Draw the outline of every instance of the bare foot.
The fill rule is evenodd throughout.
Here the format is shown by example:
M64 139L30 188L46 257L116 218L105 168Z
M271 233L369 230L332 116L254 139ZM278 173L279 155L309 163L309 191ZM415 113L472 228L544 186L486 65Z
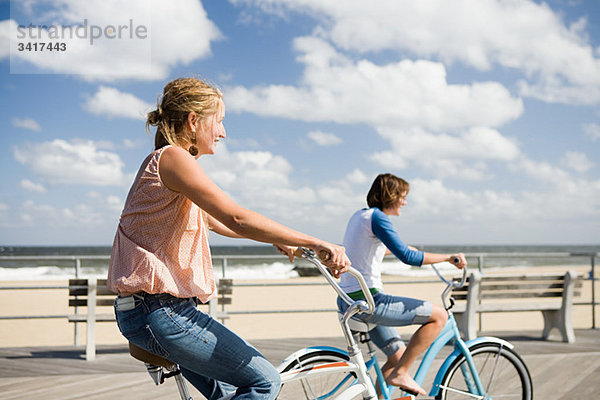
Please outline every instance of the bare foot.
M397 387L401 390L414 395L420 394L422 395L426 395L426 392L407 374L391 374L386 380L386 384Z

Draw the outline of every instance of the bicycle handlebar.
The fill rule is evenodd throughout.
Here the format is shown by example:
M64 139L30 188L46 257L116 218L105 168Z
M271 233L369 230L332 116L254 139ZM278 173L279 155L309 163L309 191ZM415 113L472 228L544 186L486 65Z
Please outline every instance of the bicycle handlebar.
M321 262L320 258L325 262L330 254L326 254L323 258L320 253L318 258L313 250L301 247L298 247L294 255L305 259L313 264L327 280L337 293L341 299L349 305L357 303L346 294ZM360 311L371 314L374 312L375 306L372 294L362 274L351 266L348 271L358 282L364 295L366 302L366 307L359 304ZM446 280L433 263L431 266L442 282L446 284L446 288L442 294L442 302L447 310L446 299L453 288L459 288L464 286L466 281L467 271L466 267L462 269L462 276L460 282ZM452 260L454 264L458 264L460 261L457 256Z
M453 288L459 288L464 286L466 281L467 272L467 268L465 266L462 270L462 275L460 283L455 281L449 281L444 278L439 271L435 265L436 264L431 264L432 269L433 269L440 279L442 281L447 285L441 296L443 305L446 310L449 310L454 304L454 300L450 299L451 304L449 308L446 301L450 293ZM453 262L457 264L460 261L457 257L453 259Z
M349 305L351 305L355 303L341 288L334 278L330 274L327 269L316 256L312 250L306 248L298 247L295 255L303 258L315 265L323 276L327 279L328 282L345 302ZM362 274L351 266L348 271L358 282L365 297L367 307L361 307L361 311L371 314L374 312L375 306L373 298L369 288Z

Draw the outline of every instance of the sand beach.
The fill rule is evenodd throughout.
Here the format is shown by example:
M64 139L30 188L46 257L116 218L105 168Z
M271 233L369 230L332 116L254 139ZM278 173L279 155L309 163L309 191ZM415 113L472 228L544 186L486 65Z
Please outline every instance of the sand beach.
M306 277L277 280L235 280L231 305L225 307L231 313L253 311L261 312L277 310L321 310L334 308L336 295L323 277ZM338 337L342 335L335 312L296 312L288 313L232 314L224 324L248 340L261 340L291 338ZM0 320L0 347L47 346L66 346L74 344L74 324L68 322L66 316L61 318ZM74 313L67 302L69 292L63 289L0 290L0 316L33 315L66 315ZM433 277L421 278L393 276L386 276L386 291L393 294L420 298L439 303L442 284ZM513 313L484 314L481 327L483 331L542 331L543 320L540 312ZM114 322L97 323L96 344L126 344ZM584 329L592 327L592 314L590 305L575 305L573 309L573 328ZM42 286L67 286L67 280L50 281L2 281L0 285L5 287ZM589 266L565 266L543 268L518 269L519 272L564 271L572 269L584 276L589 275ZM580 297L575 298L575 302L591 302L591 283L588 279L583 284ZM85 345L85 324L80 324L78 330L78 344ZM409 335L416 327L398 328L401 334ZM99 307L97 313L112 313L111 307ZM426 283L404 283L416 279L429 281ZM271 286L278 283L285 284L303 284L292 286ZM596 295L600 295L600 285L596 281ZM596 306L596 315L600 317L600 306ZM245 283L258 286L240 286ZM511 272L507 267L502 273ZM270 286L260 286L263 282Z

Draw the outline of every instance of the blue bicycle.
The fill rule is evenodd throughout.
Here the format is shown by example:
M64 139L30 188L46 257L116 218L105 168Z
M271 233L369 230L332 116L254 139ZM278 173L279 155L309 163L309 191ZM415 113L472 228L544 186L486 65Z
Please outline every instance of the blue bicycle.
M374 305L372 297L360 274L353 274L361 284L366 300L354 301L345 294L315 256L305 249L302 256L317 267L340 296L349 306L345 313L340 315L340 323L349 347L347 351L335 347L323 346L310 347L297 351L285 359L279 367L283 385L278 399L376 399L375 384L382 398L390 400L395 389L386 385L376 356L376 352L367 332L374 327L352 317L361 312L372 312ZM421 386L435 358L446 344L452 344L454 349L439 367L428 395L436 399L514 399L531 400L533 396L532 380L526 365L510 343L502 339L493 337L481 337L465 342L461 337L451 309L454 303L450 295L452 289L464 285L466 277L466 268L463 273L461 282L447 281L433 265L436 274L447 285L442 294L442 301L449 314L448 322L422 359L414 379ZM366 344L368 351L366 362L354 336L359 336L361 342Z

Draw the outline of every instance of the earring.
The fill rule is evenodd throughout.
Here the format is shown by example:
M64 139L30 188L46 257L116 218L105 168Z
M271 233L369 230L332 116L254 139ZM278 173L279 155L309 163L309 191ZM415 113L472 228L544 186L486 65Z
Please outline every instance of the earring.
M196 142L195 131L193 131L194 134L191 140L192 145L189 147L188 151L192 156L196 156L198 153L198 149L196 146Z

